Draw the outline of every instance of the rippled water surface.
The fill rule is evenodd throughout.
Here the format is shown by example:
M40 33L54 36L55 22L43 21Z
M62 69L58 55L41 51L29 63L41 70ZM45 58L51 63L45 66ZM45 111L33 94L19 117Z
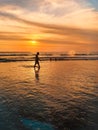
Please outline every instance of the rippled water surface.
M85 61L63 61L41 62L41 66L40 70L34 70L33 66L33 62L18 62L4 63L0 63L0 130L98 130L98 61Z

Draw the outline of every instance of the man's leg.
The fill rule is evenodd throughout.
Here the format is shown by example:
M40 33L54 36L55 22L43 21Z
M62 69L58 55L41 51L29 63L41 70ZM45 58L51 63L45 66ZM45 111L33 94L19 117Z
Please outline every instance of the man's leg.
M40 65L38 61L38 66L40 69Z
M35 61L34 67L36 67L36 63Z

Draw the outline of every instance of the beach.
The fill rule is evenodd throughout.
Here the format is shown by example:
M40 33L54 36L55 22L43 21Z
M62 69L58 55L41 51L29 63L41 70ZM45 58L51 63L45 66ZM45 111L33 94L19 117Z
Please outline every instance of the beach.
M0 0L0 130L98 130L98 0L23 0L21 1L17 0Z
M40 63L41 67L40 70L33 68L34 61L12 62L6 62L8 63L2 62L0 64L0 120L0 126L2 130L59 130L97 130L98 128L98 79L97 81L98 75L97 70L98 62L97 60L93 61L94 60L79 60L73 61L41 61Z

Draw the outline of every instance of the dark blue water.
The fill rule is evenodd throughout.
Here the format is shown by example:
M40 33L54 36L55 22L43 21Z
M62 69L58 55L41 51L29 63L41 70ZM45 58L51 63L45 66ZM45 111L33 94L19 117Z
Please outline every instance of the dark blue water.
M35 63L31 62L16 62L0 63L0 130L98 130L98 68L97 70L98 65L98 61L92 61L88 60L86 61L82 60L76 61L50 61L52 62L46 61L42 61L40 70L35 69L31 66Z

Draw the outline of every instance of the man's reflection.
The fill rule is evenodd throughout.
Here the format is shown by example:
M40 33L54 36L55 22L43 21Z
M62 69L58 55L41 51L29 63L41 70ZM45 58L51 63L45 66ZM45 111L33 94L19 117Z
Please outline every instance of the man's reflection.
M35 75L36 80L39 80L39 72L40 68L38 67L34 67Z

